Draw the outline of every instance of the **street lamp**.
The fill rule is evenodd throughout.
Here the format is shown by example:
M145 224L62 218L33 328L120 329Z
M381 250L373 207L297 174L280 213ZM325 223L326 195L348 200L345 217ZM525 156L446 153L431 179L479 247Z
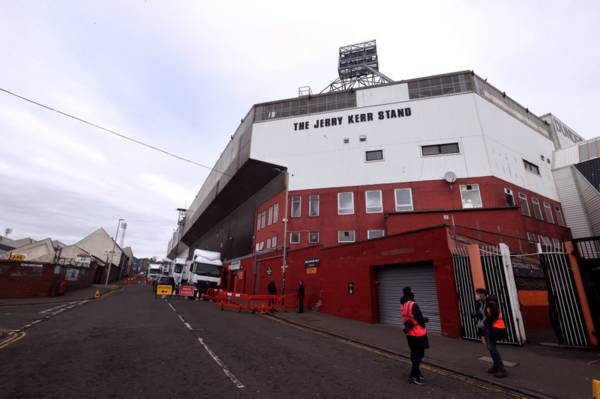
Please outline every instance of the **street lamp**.
M108 270L105 283L105 288L107 288L111 271L112 262L113 258L116 248L116 241L118 238L119 232L121 225L124 220L124 219L120 218L118 221L118 224L115 237L113 241L113 248L111 252L110 257L108 268Z

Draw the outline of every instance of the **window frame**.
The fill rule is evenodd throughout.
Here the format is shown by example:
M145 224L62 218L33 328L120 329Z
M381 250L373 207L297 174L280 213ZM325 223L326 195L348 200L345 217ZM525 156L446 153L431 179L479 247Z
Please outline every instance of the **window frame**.
M511 207L515 207L516 205L516 203L514 195L514 191L510 188L508 187L504 187L505 200L507 200L509 196L512 200L512 205L509 204L508 201L505 201L507 206Z
M384 150L382 149L378 149L380 150L369 150L365 151L365 157L364 162L366 163L379 162L383 162L385 159ZM379 159L368 159L370 153L381 153L381 158Z
M319 244L320 242L320 232L318 231L310 231L308 234L308 243L311 244ZM313 241L312 239L312 235L315 234L316 234L316 241Z
M524 159L522 159L524 167L525 170L531 173L536 175L541 176L541 174L540 169L538 165Z
M555 212L557 221L557 224L562 227L567 227L565 217L564 219L564 215L560 206L556 206L555 208Z
M279 220L279 204L277 203L276 202L273 206L273 222L274 224L278 222Z
M356 231L354 230L338 230L337 233L337 240L339 244L352 243L356 242ZM353 237L352 241L344 241L340 240L340 233L344 233L347 232L351 232L353 235Z
M383 213L383 194L382 190L366 190L365 193L365 213L370 214ZM379 193L379 206L378 206L376 211L372 210L371 211L369 210L368 201L368 193L373 193L375 192Z
M544 221L541 207L540 202L538 198L532 197L531 200L533 211L534 218L541 221ZM538 214L539 212L539 216L538 218ZM537 208L537 213L536 211Z
M313 195L309 195L309 200L308 198L309 203L309 207L308 214L309 217L319 217L320 215L320 195L316 194L311 194ZM316 197L317 205L317 210L316 214L312 214L313 212L313 199L315 199Z
M544 211L546 215L546 222L551 224L555 224L554 214L553 214L552 210L552 206L546 202L543 202L543 205Z
M524 216L531 217L531 210L530 210L528 198L526 194L521 192L518 192L519 202L519 206L521 209L521 214ZM526 207L523 207L523 199L525 202ZM524 210L526 210L526 213L524 213Z
M290 218L300 218L302 214L302 196L300 195L292 195L290 211ZM298 199L298 213L296 216L294 213L294 199Z
M483 203L481 194L481 190L479 184L475 183L471 183L473 184L463 184L459 185L459 189L461 201L462 209L478 209L483 208ZM465 201L463 197L463 192L473 192L476 190L466 190L467 186L472 186L470 187L476 186L479 200L479 206L465 206ZM462 190L464 186L465 190Z
M273 208L271 205L268 209L268 219L267 224L268 226L272 225L273 221Z
M395 188L394 191L394 206L395 212L409 212L414 211L414 204L412 192L412 188L408 187L409 188ZM409 192L410 200L410 209L405 209L403 210L398 208L398 196L397 191L407 191Z
M381 238L385 237L385 229L368 229L367 232L367 240ZM379 236L375 237L371 237L370 234L373 232L379 232L383 233Z
M262 211L261 216L261 229L264 229L266 226L266 211Z
M271 241L272 248L277 248L277 235L273 235L275 236L272 236Z
M290 231L290 235L289 240L290 245L296 245L301 243L301 232L299 231ZM297 241L293 241L292 239L296 233L297 235Z
M337 195L337 211L338 215L354 215L356 207L355 206L354 196L354 192L350 191L351 192L338 192ZM340 196L344 194L351 194L352 202L352 211L350 212L342 212L340 205Z
M450 142L446 143L433 144L423 145L420 146L421 150L421 157L442 156L461 154L461 145L457 142ZM456 145L457 151L455 152L443 152L442 148L445 146L450 146L452 145ZM438 147L438 152L430 154L425 154L425 149L433 148Z

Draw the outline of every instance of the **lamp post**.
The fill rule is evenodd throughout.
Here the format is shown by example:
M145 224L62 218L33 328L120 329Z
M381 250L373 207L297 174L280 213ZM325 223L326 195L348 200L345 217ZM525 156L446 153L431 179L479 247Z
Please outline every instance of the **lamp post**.
M105 288L107 288L111 271L112 262L113 258L116 248L116 241L118 238L119 231L121 226L121 223L125 220L120 218L118 221L118 224L115 237L113 241L113 248L110 254L110 258L108 268L108 270L105 283Z

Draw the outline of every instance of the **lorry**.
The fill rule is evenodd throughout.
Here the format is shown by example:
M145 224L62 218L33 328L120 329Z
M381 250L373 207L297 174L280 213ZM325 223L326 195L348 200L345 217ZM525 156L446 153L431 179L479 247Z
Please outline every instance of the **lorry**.
M147 277L153 280L154 281L158 279L162 274L162 264L153 263L149 265L147 276Z
M190 270L188 278L188 283L194 287L194 296L202 296L209 288L219 288L221 284L223 266L220 252L208 251L209 250L196 249L193 254Z
M172 276L174 279L177 286L188 283L190 271L191 262L187 262L187 258L177 258L173 261L172 272Z

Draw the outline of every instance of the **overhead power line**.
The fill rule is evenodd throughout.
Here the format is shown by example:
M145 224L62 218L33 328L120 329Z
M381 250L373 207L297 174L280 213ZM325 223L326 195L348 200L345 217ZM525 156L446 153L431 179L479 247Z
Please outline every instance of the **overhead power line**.
M166 150L131 137L82 118L41 103L3 88L0 88L0 91L4 93L15 97L45 109L75 120L123 139L153 150L182 161L226 175L232 177L232 175L214 168L176 154Z

